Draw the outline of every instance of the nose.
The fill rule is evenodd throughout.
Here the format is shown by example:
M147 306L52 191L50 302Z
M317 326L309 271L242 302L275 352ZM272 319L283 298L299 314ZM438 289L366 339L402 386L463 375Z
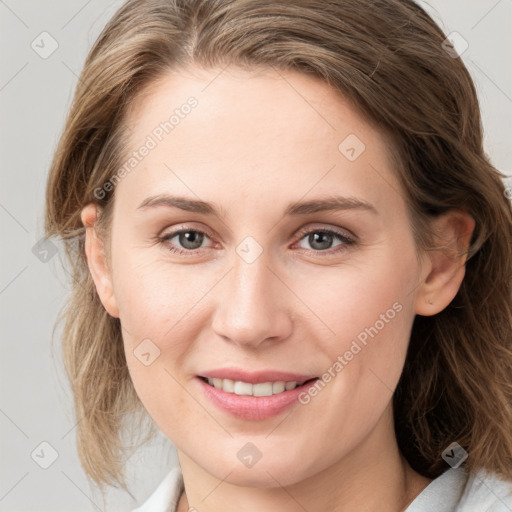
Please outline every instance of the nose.
M235 254L233 267L223 280L217 300L217 304L212 325L214 332L220 337L241 347L256 348L265 343L275 343L290 336L293 328L293 322L291 312L293 295L286 285L283 278L269 265L264 251L254 262L248 263Z

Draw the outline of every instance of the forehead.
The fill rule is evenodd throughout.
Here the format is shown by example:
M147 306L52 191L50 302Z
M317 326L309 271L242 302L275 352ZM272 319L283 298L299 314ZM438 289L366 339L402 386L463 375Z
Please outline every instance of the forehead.
M254 196L272 203L278 193L286 200L314 192L330 193L334 187L348 195L363 197L372 202L395 201L399 186L392 170L389 144L384 135L363 119L338 92L319 79L298 72L269 69L245 70L233 67L207 70L193 67L169 72L143 90L129 106L125 122L129 133L129 143L125 158L145 145L150 148L134 167L128 179L119 184L119 188L131 188L133 193L145 196L175 189L201 196L207 196L211 193L228 201L230 192L249 200Z
M318 143L321 138L328 141L337 130L350 128L363 136L385 139L384 135L373 128L367 120L363 119L340 93L319 78L290 70L285 71L272 68L243 69L230 66L224 68L207 69L192 67L169 71L147 85L128 105L125 123L131 133L138 135L152 132L155 121L163 123L171 118L173 113L181 114L180 108L192 98L196 100L199 108L194 109L193 118L200 119L201 123L214 122L225 132L231 127L233 133L237 133L240 127L244 127L244 134L260 135L252 139L255 143L266 135L278 134L282 137L293 136L295 141L301 133L312 142ZM174 136L184 129L175 125ZM194 124L194 131L199 127ZM249 130L251 124L254 130Z

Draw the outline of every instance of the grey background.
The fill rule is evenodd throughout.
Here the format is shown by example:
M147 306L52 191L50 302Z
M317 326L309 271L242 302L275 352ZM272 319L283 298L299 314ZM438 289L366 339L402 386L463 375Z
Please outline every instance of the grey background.
M137 504L126 493L112 489L104 503L98 490L90 487L80 466L75 446L75 432L70 391L62 366L57 334L53 345L51 339L53 323L71 287L61 267L59 252L45 263L31 250L43 236L43 201L47 172L82 65L87 53L106 22L122 1L74 0L48 2L0 0L1 65L0 70L1 148L0 219L1 236L0 297L1 332L0 386L0 511L18 512L33 511L129 510ZM512 174L512 22L512 0L432 0L421 3L447 33L458 31L470 45L462 57L473 76L479 93L485 131L485 149L496 167L508 175ZM155 441L132 456L127 471L131 491L141 503L176 462L174 448L162 434ZM45 30L58 42L58 48L47 58L42 58L30 45ZM59 456L46 470L39 465L51 462L52 449L41 442L48 442Z

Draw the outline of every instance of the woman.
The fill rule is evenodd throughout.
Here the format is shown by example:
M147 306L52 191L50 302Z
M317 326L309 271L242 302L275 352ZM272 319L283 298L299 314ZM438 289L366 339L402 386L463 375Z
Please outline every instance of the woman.
M127 425L139 434L145 412L177 448L179 463L138 511L325 510L338 511L512 510L511 210L500 174L485 156L477 95L469 73L434 21L410 0L372 1L132 0L123 5L102 32L88 56L52 167L47 188L47 235L63 236L74 271L73 297L64 313L63 347L77 411L79 453L86 473L97 483L124 486L121 435Z

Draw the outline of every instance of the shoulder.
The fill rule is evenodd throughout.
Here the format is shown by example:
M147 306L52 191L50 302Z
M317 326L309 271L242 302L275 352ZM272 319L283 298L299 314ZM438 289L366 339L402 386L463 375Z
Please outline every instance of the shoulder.
M505 480L494 473L493 474L482 469L469 475L468 481L455 512L469 512L473 510L480 510L488 512L510 512L512 509L512 480Z
M413 501L407 508L405 512L454 512L466 485L468 481L468 475L462 467L457 468L450 468L432 481Z
M488 473L483 470L468 473L464 466L457 468L450 468L430 483L407 508L405 512L512 512L512 481L503 480L493 473Z
M131 511L132 512L175 512L179 498L183 490L183 480L181 471L179 467L176 467L171 470L160 483L153 493L146 499L143 504Z

